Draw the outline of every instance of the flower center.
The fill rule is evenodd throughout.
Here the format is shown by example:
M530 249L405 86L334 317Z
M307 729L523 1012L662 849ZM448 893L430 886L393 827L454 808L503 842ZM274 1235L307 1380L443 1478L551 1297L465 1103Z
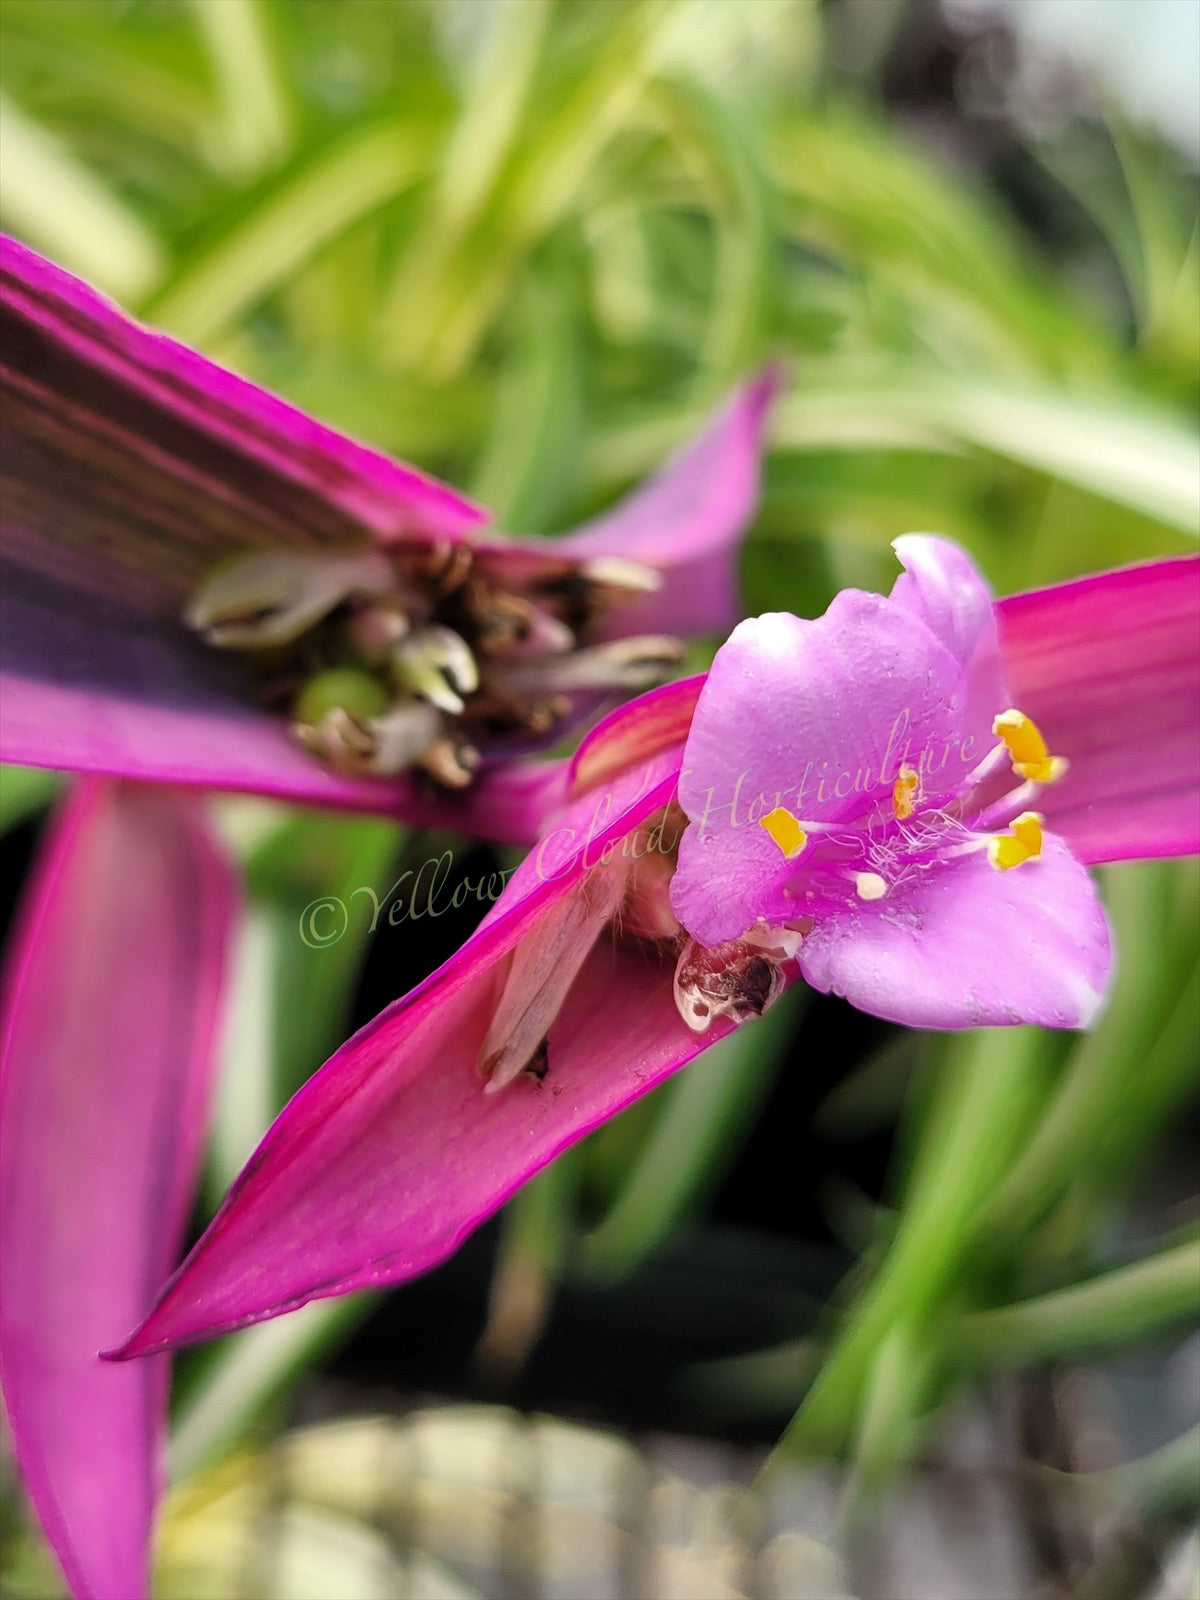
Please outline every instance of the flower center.
M886 805L875 803L859 819L836 824L802 821L781 805L758 820L786 859L801 862L791 890L809 913L823 895L868 902L882 900L913 872L967 853L985 851L989 862L997 871L1008 871L1039 858L1042 848L1042 815L1026 807L1044 784L1057 781L1067 772L1067 760L1050 754L1038 726L1022 712L1012 708L997 715L992 726L998 742L957 791L933 804L926 801L919 771L901 765ZM985 807L979 798L986 785L991 785L1006 762L1021 783Z
M345 773L387 775L416 767L449 788L467 785L478 766L480 744L550 735L581 694L645 688L664 680L683 655L679 641L660 635L590 644L605 613L660 584L660 574L633 561L602 557L575 561L451 543L402 544L333 555L282 551L249 553L211 573L187 605L184 620L213 646L242 654L253 667L266 703L288 713L294 737L310 752Z

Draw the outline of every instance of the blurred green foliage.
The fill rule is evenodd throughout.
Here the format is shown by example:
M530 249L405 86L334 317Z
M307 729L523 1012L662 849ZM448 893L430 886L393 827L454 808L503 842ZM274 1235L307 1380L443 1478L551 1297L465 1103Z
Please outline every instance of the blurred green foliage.
M661 458L728 387L769 354L785 358L791 383L775 414L764 504L744 561L746 608L818 612L841 585L890 586L894 535L925 528L962 540L1002 592L1185 548L1200 525L1195 422L1200 334L1194 180L1126 129L1082 124L1024 157L1077 225L1072 253L1052 255L973 164L888 115L873 77L833 68L824 13L812 0L190 0L4 0L0 74L0 211L6 224L158 324L337 425L443 475L482 498L513 532L554 532L599 507ZM1195 1242L1177 1242L1122 1279L1117 1239L1130 1184L1195 1086L1196 877L1173 864L1106 872L1121 964L1114 1000L1095 1033L1074 1039L1021 1031L929 1040L864 1084L906 1085L894 1209L866 1217L867 1245L827 1341L786 1448L849 1453L867 1486L915 1451L938 1402L971 1373L1131 1334L1196 1310L1200 1272ZM770 1023L745 1032L578 1151L516 1201L498 1275L496 1316L515 1282L532 1323L505 1336L519 1356L563 1271L619 1278L699 1210L771 1082ZM258 1036L274 1042L269 1077L224 1109L222 1173L286 1091L336 1043L363 948L312 953L293 937L297 907L384 873L398 840L374 824L294 818L249 853L259 941ZM229 1344L224 1391L184 1453L190 1463L231 1439L305 1348L260 1328ZM801 1401L801 1366L782 1364L776 1389ZM580 1193L602 1201L591 1233L575 1214Z

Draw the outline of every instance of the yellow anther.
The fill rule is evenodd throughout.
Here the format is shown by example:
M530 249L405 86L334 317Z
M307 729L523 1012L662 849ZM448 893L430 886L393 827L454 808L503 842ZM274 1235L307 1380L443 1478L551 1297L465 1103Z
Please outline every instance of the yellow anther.
M916 797L919 785L919 773L910 767L902 766L893 786L892 804L894 816L898 821L903 821L912 816L916 808Z
M785 807L779 806L759 819L759 825L768 833L787 859L795 858L804 849L808 836L796 818Z
M1042 784L1056 781L1064 775L1068 767L1067 759L1050 755L1041 732L1035 723L1019 710L1009 709L996 717L993 724L993 733L1003 741L1011 757L1014 772L1024 779Z
M1043 815L1033 812L1019 814L1012 822L1008 833L991 836L988 843L988 858L992 866L1001 871L1007 871L1041 855Z
M857 896L865 901L874 901L883 898L887 892L887 882L880 874L873 872L861 872L856 875L855 883Z

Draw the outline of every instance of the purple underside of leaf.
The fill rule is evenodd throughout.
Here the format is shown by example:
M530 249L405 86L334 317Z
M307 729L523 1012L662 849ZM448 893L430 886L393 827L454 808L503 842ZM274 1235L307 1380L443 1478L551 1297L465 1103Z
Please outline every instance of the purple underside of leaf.
M760 467L767 413L781 380L779 370L769 367L726 402L706 427L651 478L607 512L557 540L555 545L574 555L622 555L657 568L667 576L662 588L615 613L606 632L611 636L636 632L685 634L724 631L740 614L737 597L737 548L758 504Z
M355 1036L290 1103L256 1152L204 1237L164 1292L158 1306L120 1354L145 1354L263 1319L318 1297L404 1280L439 1263L535 1171L711 1043L685 1028L674 1005L670 961L600 938L549 1031L549 1073L541 1084L523 1076L497 1094L486 1094L476 1063L492 1017L506 956L521 940L534 939L561 895L578 892L585 865L668 801L674 786L679 752L667 751L655 762L579 799L558 820L558 831L520 867L503 901L449 963Z
M96 1354L145 1310L177 1247L199 1165L225 963L237 898L231 873L208 839L194 801L171 791L88 779L76 789L53 828L25 904L8 973L0 1086L0 1234L6 1287L0 1312L0 1366L14 1444L29 1491L75 1595L85 1600L131 1600L145 1593L150 1530L160 1477L167 1371L164 1364L113 1370Z
M188 348L135 322L85 284L9 239L0 239L0 398L3 402L5 507L17 523L8 548L21 564L59 573L69 557L74 582L159 616L175 616L198 579L222 557L249 547L317 548L405 535L461 537L484 522L485 514L446 486L354 442Z
M1200 557L1188 556L1149 563L1007 598L998 603L1003 658L1015 704L1038 722L1052 750L1069 756L1072 768L1061 782L1042 792L1038 804L1053 829L1067 839L1078 858L1088 863L1195 853L1200 844Z

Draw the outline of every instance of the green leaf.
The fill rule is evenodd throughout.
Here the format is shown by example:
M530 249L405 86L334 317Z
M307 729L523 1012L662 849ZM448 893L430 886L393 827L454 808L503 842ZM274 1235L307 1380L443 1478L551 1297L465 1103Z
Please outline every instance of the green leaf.
M431 318L432 334L424 346L426 368L441 378L454 377L467 368L505 298L521 261L534 245L573 208L578 208L595 165L611 141L626 129L664 44L675 9L672 0L635 0L604 33L592 64L562 104L541 123L534 121L497 190L486 217L447 272L436 303L421 307Z
M1142 1096L1148 1046L1173 1014L1183 977L1172 970L1163 945L1163 931L1171 926L1173 891L1180 867L1174 862L1126 864L1105 874L1106 894L1119 952L1111 998L1095 1029L1073 1040L1065 1069L1019 1156L989 1197L982 1224L987 1234L1017 1237L1037 1220L1083 1170L1102 1172L1111 1159L1110 1142L1121 1138L1126 1117L1135 1114ZM1194 950L1194 928L1178 927L1178 949ZM1177 1055L1162 1064L1169 1076Z
M743 125L743 120L695 82L677 79L656 83L652 103L666 118L668 133L684 161L699 170L704 197L717 231L716 261L700 358L700 384L715 393L725 388L764 355L772 263L775 246L764 179Z
M512 351L497 379L491 424L468 492L480 503L491 507L500 526L523 533L545 533L553 526L580 430L581 408L576 312L565 273L540 272L526 282L513 321Z
M820 372L809 370L803 383L776 411L772 432L775 444L793 450L828 449L842 428L841 443L862 444L864 429L875 430L875 443L885 440L889 428L897 430L888 442L901 446L905 430L915 448L928 448L938 436L952 448L971 445L1047 473L1187 532L1200 532L1200 441L1189 427L1137 400L1046 389L1021 388L992 380L964 380L920 372L881 372L873 380L823 382Z
M6 227L122 301L137 303L160 281L164 267L164 251L153 232L65 143L28 116L8 98L0 94L0 213Z
M272 37L260 0L223 0L214 5L208 0L189 0L193 19L207 49L219 95L220 115L213 141L225 169L237 179L250 177L278 163L290 148L292 119L289 89L274 50Z
M961 350L999 374L1037 371L1099 373L1112 365L1116 350L1059 284L1047 283L1021 235L985 193L941 171L910 146L896 129L842 102L825 107L822 115L802 114L779 124L768 153L768 169L782 195L790 198L784 225L806 245L831 253L864 280L869 293L884 290L894 298L908 342Z
M350 819L327 814L298 813L285 822L253 855L247 867L253 894L273 918L272 986L274 993L274 1070L278 1108L344 1038L354 986L373 927L376 901L384 898L392 880L389 868L399 851L403 834L394 824L374 819Z
M63 781L62 776L55 772L9 764L0 765L0 834L5 833L50 804L59 791Z
M306 157L299 167L266 186L250 210L185 265L143 309L147 318L183 339L199 345L210 343L244 312L259 303L327 243L408 188L427 172L435 144L428 127L407 120L391 118L354 129Z
M941 1062L934 1096L922 1121L896 1231L878 1271L846 1313L841 1333L778 1449L782 1456L834 1450L848 1440L864 1401L864 1385L892 1328L907 1323L918 1338L943 1304L954 1294L956 1281L981 1245L977 1223L980 1206L1028 1129L1043 1077L1043 1035L1036 1029L989 1030L955 1036L939 1046Z
M510 0L480 16L489 33L465 91L461 113L448 139L422 220L402 254L382 311L382 343L385 359L392 365L419 368L434 321L439 294L462 243L483 210L520 131L551 10L551 0Z
M957 1327L962 1349L975 1359L1008 1365L1024 1365L1093 1347L1120 1346L1200 1313L1200 1241L1192 1240L1091 1279L1021 1303L965 1316Z

